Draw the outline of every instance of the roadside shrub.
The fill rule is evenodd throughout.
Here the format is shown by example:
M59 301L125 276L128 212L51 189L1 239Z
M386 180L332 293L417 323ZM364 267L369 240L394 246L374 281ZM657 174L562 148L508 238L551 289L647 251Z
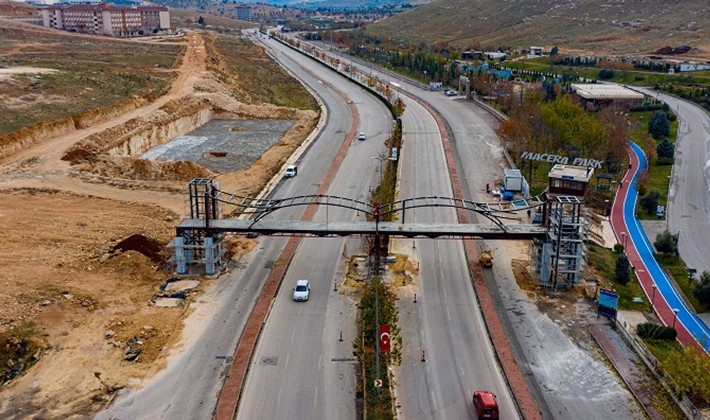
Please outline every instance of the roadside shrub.
M614 71L611 69L603 69L599 71L599 75L598 76L600 80L608 80L613 78L614 76Z
M657 111L652 114L649 120L648 125L648 131L653 137L657 139L669 135L670 131L670 124L666 113L661 111Z
M679 351L672 351L668 356L661 364L661 369L671 377L677 392L685 394L697 405L706 406L710 403L710 357L704 352L698 350L692 346L688 346Z
M660 196L660 191L653 189L646 194L642 196L639 200L639 207L644 210L648 214L655 214L658 204L658 200Z
M673 164L674 146L668 139L664 137L657 145L656 150L658 158L657 160L658 164L662 165L666 165Z
M629 108L631 112L637 112L652 111L661 110L662 106L659 104L644 104L640 105L632 106Z
M703 271L695 288L693 294L698 300L702 304L706 306L710 306L710 272L706 271Z
M677 331L671 327L667 327L660 325L652 323L643 323L636 326L636 331L639 336L644 338L661 340L672 341L676 339L677 335Z
M624 249L624 247L622 244L618 243L617 243L613 246L613 251L618 254L619 254L623 253Z
M665 231L657 235L655 240L653 244L657 252L664 254L673 254L677 253L678 247L678 236L670 233L670 232L667 228Z
M629 260L627 256L622 254L617 258L615 268L615 281L623 285L627 284L630 280L630 264Z

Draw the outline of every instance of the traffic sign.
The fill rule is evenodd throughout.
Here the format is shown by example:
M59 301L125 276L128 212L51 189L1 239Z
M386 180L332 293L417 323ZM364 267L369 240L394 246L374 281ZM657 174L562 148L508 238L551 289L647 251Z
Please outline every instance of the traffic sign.
M377 388L382 388L382 380L380 379L375 379L374 382L374 387Z

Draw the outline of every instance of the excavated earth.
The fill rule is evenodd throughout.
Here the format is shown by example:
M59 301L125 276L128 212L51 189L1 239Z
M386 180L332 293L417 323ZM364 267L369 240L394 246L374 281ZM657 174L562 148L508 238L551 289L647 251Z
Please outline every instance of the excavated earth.
M3 231L0 285L0 418L60 418L89 416L107 405L116 391L155 374L164 366L168 351L180 342L184 319L190 312L190 302L217 279L198 275L185 279L198 286L181 292L183 303L172 306L154 305L153 300L173 275L166 248L180 219L185 216L186 182L196 177L213 177L225 191L254 196L271 180L294 151L315 128L319 113L265 104L244 104L225 93L232 87L213 70L220 65L220 55L211 55L205 44L208 35L189 33L183 43L185 50L168 93L154 100L136 98L109 109L91 111L91 122L81 125L70 119L43 122L0 140L0 225ZM185 134L216 118L230 120L290 120L291 126L281 138L246 169L219 174L189 161L172 162L140 159L140 154ZM249 239L228 238L228 258L237 260L256 245ZM12 68L3 70L3 77L12 77Z

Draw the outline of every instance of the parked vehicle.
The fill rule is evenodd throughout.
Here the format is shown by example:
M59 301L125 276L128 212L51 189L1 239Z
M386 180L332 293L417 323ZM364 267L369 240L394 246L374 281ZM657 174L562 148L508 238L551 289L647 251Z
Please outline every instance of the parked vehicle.
M658 205L656 211L656 215L658 219L662 219L664 217L665 213L665 206L661 205Z
M296 285L293 292L293 301L306 301L309 299L310 291L310 281L301 279L297 281Z
M499 420L499 412L496 395L488 391L475 391L473 394L473 403L479 420L486 419Z
M446 91L445 89L445 95L448 96L456 96L458 94L455 90L451 89L447 89Z
M295 165L291 165L287 167L285 171L284 176L288 178L289 177L295 177L297 174L297 166Z
M493 258L492 251L489 247L485 246L483 246L481 250L480 255L479 261L482 267L487 268L491 268L493 265Z
M366 140L366 134L364 132L360 132L357 137L358 139L358 140L362 141Z

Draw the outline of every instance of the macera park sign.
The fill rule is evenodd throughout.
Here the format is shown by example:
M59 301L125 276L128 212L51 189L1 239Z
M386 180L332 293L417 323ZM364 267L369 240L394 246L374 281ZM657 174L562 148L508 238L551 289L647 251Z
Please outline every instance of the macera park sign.
M545 153L536 153L524 151L520 153L522 159L547 162L557 164L562 164L564 165L569 164L579 166L590 167L598 169L602 169L602 162L596 159L578 158L580 157L571 158L566 156L556 155Z

